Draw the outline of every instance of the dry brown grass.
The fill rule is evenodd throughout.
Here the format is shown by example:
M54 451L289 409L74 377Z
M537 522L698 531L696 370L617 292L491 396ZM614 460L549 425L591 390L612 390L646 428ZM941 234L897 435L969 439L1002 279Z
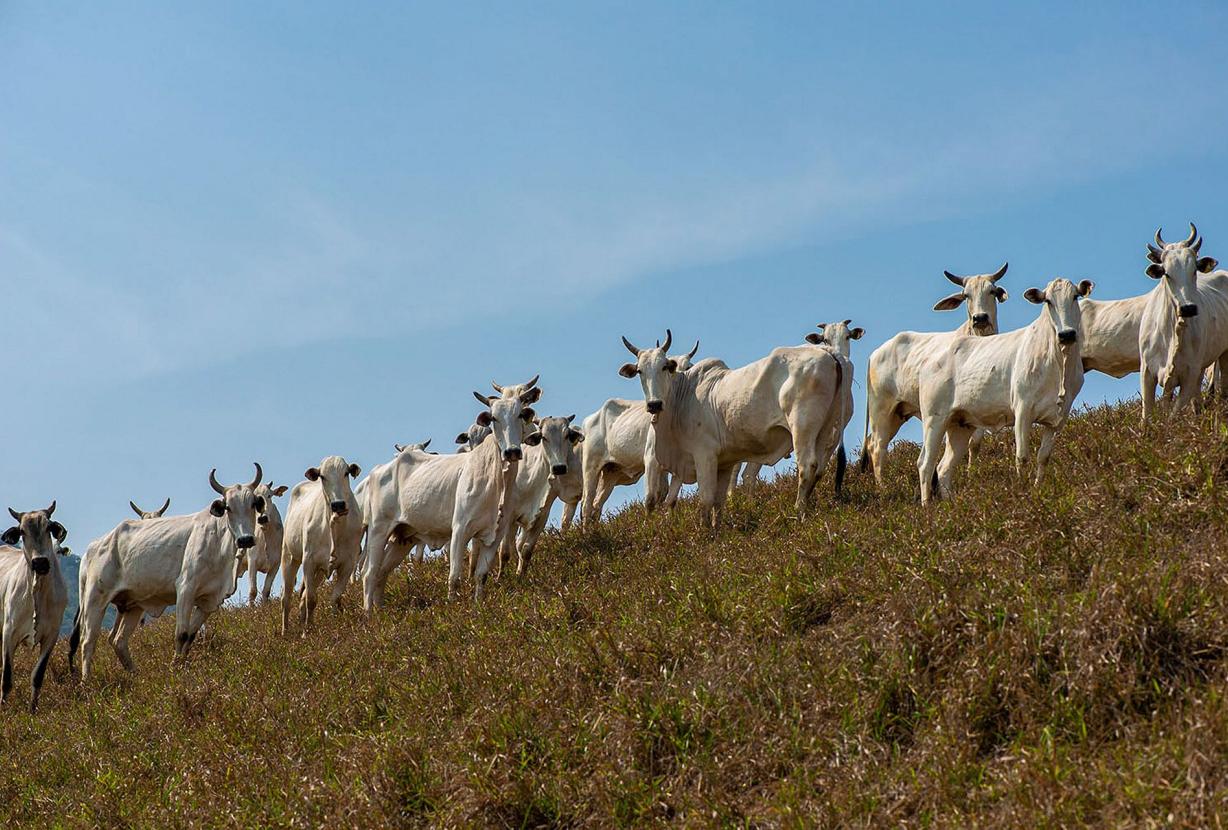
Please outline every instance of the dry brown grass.
M545 539L528 580L494 585L486 605L446 604L443 568L433 562L394 582L387 611L374 621L326 612L308 640L279 638L277 607L224 612L188 664L170 669L173 625L160 621L134 638L140 675L126 676L108 652L91 687L49 682L38 718L26 715L21 693L0 717L0 801L15 826L197 826L646 826L988 826L1217 825L1228 810L1228 707L1224 651L1228 644L1228 429L1218 411L1141 431L1135 405L1080 414L1059 439L1052 477L1036 491L1015 484L1009 440L996 439L955 500L925 511L915 502L915 447L893 453L885 494L866 476L851 475L843 502L824 494L818 515L802 523L790 516L790 482L762 486L735 498L720 533L701 531L694 508L647 519L636 506L594 531ZM63 681L63 651L53 666Z

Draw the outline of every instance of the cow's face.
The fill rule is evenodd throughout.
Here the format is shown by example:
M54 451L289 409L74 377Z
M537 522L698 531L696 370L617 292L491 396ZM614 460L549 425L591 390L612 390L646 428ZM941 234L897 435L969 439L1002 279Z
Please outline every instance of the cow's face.
M66 530L60 523L51 519L57 505L54 501L47 509L19 513L9 507L9 512L17 524L0 534L0 540L11 547L20 544L28 566L37 578L50 573L53 558L60 550L59 545L67 536Z
M573 448L584 440L583 434L570 426L575 418L574 414L566 418L556 417L543 418L538 424L538 429L524 438L525 443L531 446L542 445L550 471L551 478L566 475L576 462Z
M255 479L250 483L226 486L219 483L216 478L216 469L210 473L210 486L221 496L210 505L210 513L217 518L224 518L240 555L255 545L255 530L257 514L265 509L264 497L256 493L262 479L262 469L257 462Z
M1179 322L1197 316L1198 311L1197 273L1209 273L1217 267L1217 261L1210 257L1198 257L1202 241L1192 223L1190 237L1182 242L1164 243L1159 229L1156 234L1156 246L1148 246L1150 264L1146 270L1148 276L1160 280L1177 314Z
M510 462L519 460L523 457L522 443L524 432L524 425L534 419L535 413L528 404L538 399L542 392L538 389L531 389L511 397L486 396L474 391L474 396L488 407L487 411L480 413L476 421L478 425L490 428L503 459Z
M935 304L934 309L939 311L956 309L962 304L966 306L968 317L972 332L977 335L997 334L998 328L997 305L1007 300L1007 291L996 284L1009 268L1007 262L996 273L963 277L944 270L944 275L953 283L960 286L961 290L942 299Z
M361 473L361 469L357 464L349 463L341 456L331 456L324 459L319 466L310 468L306 471L305 476L308 480L319 482L331 517L336 520L347 516L353 499L351 480L357 478Z
M837 353L846 358L850 357L851 346L849 341L860 339L864 334L864 329L860 327L850 328L851 319L847 319L841 322L816 324L820 332L807 334L805 338L807 342L817 345L824 345L834 349Z
M1025 298L1030 302L1045 306L1044 315L1051 326L1059 347L1064 351L1068 350L1082 339L1081 311L1078 301L1090 295L1094 284L1088 280L1083 280L1077 286L1067 279L1057 278L1050 282L1045 289L1030 288L1025 293Z
M273 486L271 482L262 484L255 488L255 493L262 500L261 508L257 513L256 521L258 525L265 526L269 524L271 511L274 498L284 495L287 490L287 486Z
M462 453L471 451L481 444L487 436L491 434L491 430L489 426L485 426L475 423L465 432L460 433L457 437L456 442L459 446L458 453Z
M678 361L667 354L672 341L672 332L667 329L665 344L650 348L639 349L623 336L623 344L636 358L636 362L624 364L618 372L624 377L631 378L639 376L647 410L653 417L653 422L663 412L674 377L679 371Z

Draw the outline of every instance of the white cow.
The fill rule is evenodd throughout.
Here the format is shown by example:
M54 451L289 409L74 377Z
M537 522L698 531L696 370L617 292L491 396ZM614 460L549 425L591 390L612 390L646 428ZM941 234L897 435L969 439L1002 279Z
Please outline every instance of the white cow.
M518 555L516 575L525 575L537 542L547 523L554 502L561 499L565 506L562 522L564 531L569 527L581 498L583 487L580 456L575 447L584 441L584 434L570 426L576 416L542 418L537 424L537 430L524 437L524 444L528 447L519 466L515 488L509 500L510 528L501 545L500 574L514 550ZM517 530L522 533L517 540Z
M466 431L457 435L456 442L459 446L457 452L460 453L468 452L480 445L485 438L490 434L491 430L489 427L474 423Z
M107 605L114 604L121 610L112 644L125 669L134 670L127 643L145 611L157 615L169 605L176 605L175 655L185 658L200 627L235 590L240 556L255 545L256 514L265 506L256 491L263 476L258 463L254 480L248 484L224 486L216 480L216 469L209 474L210 486L221 496L200 512L192 515L125 521L89 546L80 568L79 611L69 643L69 665L80 644L82 680L90 677L94 649Z
M342 596L355 572L361 549L364 530L364 515L350 483L361 474L360 466L335 455L324 458L318 467L311 467L305 473L306 480L293 487L285 521L284 539L281 553L282 597L282 634L287 634L294 587L300 565L303 570L303 583L299 614L302 633L306 634L312 624L320 586L327 577L332 577L331 603L339 611Z
M526 383L510 389L520 394L499 398L473 393L487 408L477 418L477 424L493 430L474 450L454 455L432 455L418 451L403 452L393 460L391 474L372 478L367 494L370 525L367 536L366 565L363 575L365 609L382 606L387 578L403 560L412 546L424 543L434 548L448 544L449 566L448 590L450 600L458 595L464 570L464 559L472 541L477 547L474 574L474 595L479 601L483 595L485 579L511 521L503 500L513 492L522 450L523 425L536 416L528 404L539 399L542 392Z
M68 534L63 526L52 519L56 506L54 500L47 509L21 513L8 509L17 524L0 535L0 625L1 663L0 704L6 702L12 687L12 665L14 652L21 645L30 644L39 651L31 677L32 690L31 713L36 711L47 664L58 637L68 597L67 587L58 559L68 551L60 546Z
M1145 273L1161 282L1148 295L1140 326L1139 343L1143 421L1147 421L1154 407L1157 383L1161 384L1163 397L1169 398L1179 388L1172 411L1174 415L1199 397L1205 370L1214 364L1220 374L1228 367L1228 272L1215 271L1218 264L1214 258L1198 256L1202 241L1193 223L1189 237L1181 242L1164 243L1160 229L1155 234L1155 246L1148 246L1150 264Z
M285 485L275 486L270 482L256 487L256 494L263 499L264 510L257 514L256 545L241 557L239 575L247 572L249 579L248 603L253 606L257 601L259 575L264 574L263 589L259 591L261 601L269 601L272 585L280 568L284 534L284 521L273 499L285 494L289 488Z
M872 465L877 484L883 485L883 465L888 445L905 422L919 414L920 367L934 355L945 354L954 340L962 336L988 336L997 334L997 306L1007 300L1007 291L996 284L1009 268L1007 262L994 274L961 277L944 270L944 275L962 289L934 304L935 311L951 310L966 305L968 317L955 331L922 333L907 331L895 335L871 354L867 378L866 430L861 457L861 469Z
M935 477L941 494L950 493L953 468L962 461L973 433L979 428L993 429L1014 425L1017 473L1021 476L1030 454L1030 434L1033 424L1041 425L1042 437L1037 455L1036 482L1041 482L1057 432L1065 422L1083 382L1084 373L1080 351L1082 323L1078 300L1089 295L1094 285L1086 279L1077 285L1058 277L1043 290L1030 287L1024 295L1030 302L1043 306L1038 318L1029 326L989 338L958 336L951 341L944 352L931 352L919 369L923 442L918 463L922 504L930 502ZM939 465L939 451L946 436L947 448Z
M615 487L633 485L647 473L645 506L651 512L659 503L671 508L676 502L683 483L695 483L694 470L671 476L662 469L655 459L655 436L651 428L652 418L640 400L614 398L606 401L599 410L585 419L581 428L585 439L581 450L583 474L582 521L587 524L600 520L604 507ZM688 371L700 345L698 340L690 352L672 357L679 372Z
M816 484L839 443L852 412L853 363L833 351L807 346L776 348L765 358L735 370L716 359L703 360L686 372L678 372L677 362L666 354L673 337L669 331L662 347L639 349L624 337L624 345L637 359L618 370L624 378L639 377L656 438L655 456L663 468L672 473L695 471L698 483L698 497L712 526L717 527L735 465L746 460L774 463L792 451L796 452L798 472L797 509L804 516Z
M388 475L392 467L392 462L373 466L366 476L354 487L354 494L363 512L364 526L369 528L370 524L367 492L373 476L380 475ZM403 452L414 450L426 452L432 439L428 439L424 442L409 444L394 443L394 459ZM365 537L356 568L354 579L359 580L365 567L367 548ZM414 558L416 563L421 564L425 557L426 544L416 546ZM464 447L457 452L464 452ZM429 453L434 456L438 453ZM461 436L467 436L466 432Z

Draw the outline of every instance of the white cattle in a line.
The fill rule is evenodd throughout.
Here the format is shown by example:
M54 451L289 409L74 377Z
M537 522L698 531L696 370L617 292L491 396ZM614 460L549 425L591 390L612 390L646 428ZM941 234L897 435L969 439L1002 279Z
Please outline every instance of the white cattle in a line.
M94 650L107 605L115 604L121 613L112 645L125 669L135 670L127 644L143 613L160 614L168 605L176 605L175 656L185 658L199 629L235 590L241 553L255 546L256 514L263 509L263 499L255 492L263 477L259 463L252 483L224 486L216 480L216 469L209 474L210 486L221 496L199 513L183 516L124 521L105 536L91 543L81 564L78 616L69 642L69 665L80 645L82 680L90 677Z
M36 711L47 664L58 637L68 599L67 585L60 567L59 557L69 551L59 546L68 535L62 524L52 519L56 506L54 500L48 508L20 513L10 508L9 512L17 524L0 534L0 613L0 676L0 704L6 702L12 688L13 657L17 647L28 644L34 646L38 654L31 676L31 713Z
M324 458L318 467L310 467L305 473L305 480L292 489L286 517L281 559L281 572L283 584L282 607L282 634L287 634L295 584L300 566L303 572L303 585L299 611L300 625L304 636L313 622L320 586L326 578L332 577L331 604L339 610L344 592L355 572L361 549L364 530L364 515L350 483L361 474L360 466L335 455Z
M257 514L256 545L241 556L239 575L247 573L249 577L248 604L255 605L258 594L258 576L264 575L263 588L259 593L261 600L265 602L269 601L272 585L280 568L284 533L284 521L274 499L285 494L289 488L285 485L275 486L270 482L258 486L255 493L263 499L264 510Z
M808 510L813 490L831 457L852 414L853 363L831 350L805 346L776 348L766 357L735 370L716 359L704 360L682 373L667 352L673 336L668 332L662 347L639 349L624 337L624 345L637 359L618 370L624 378L639 377L656 439L655 455L662 468L672 473L694 469L698 484L698 497L712 526L717 527L735 465L746 460L774 463L791 451L796 453L798 473L796 508L803 516Z
M1213 257L1199 257L1202 240L1192 223L1189 237L1181 242L1164 243L1160 229L1155 234L1155 246L1148 245L1149 265L1145 273L1160 282L1148 295L1140 326L1139 342L1143 422L1147 421L1154 407L1158 382L1165 398L1176 397L1172 410L1174 415L1199 397L1205 371L1213 365L1220 375L1228 366L1228 272L1215 270L1218 264Z
M583 485L580 454L576 447L585 440L583 433L571 426L575 416L565 417L546 417L537 422L537 429L523 438L527 447L519 467L515 487L509 500L510 527L500 546L500 575L513 552L518 553L516 575L524 575L530 563L536 544L548 521L552 506L557 499L565 504L562 526L565 531L570 525L582 495Z
M655 459L655 439L651 426L652 419L640 400L615 398L606 401L599 410L586 418L581 426L585 441L581 447L583 488L581 519L586 524L600 520L604 507L615 487L633 485L645 476L646 508L651 512L659 503L671 508L676 502L683 483L695 483L694 470L688 470L680 475L671 475L663 470ZM688 371L700 346L699 340L688 353L672 356L679 372Z
M962 289L935 303L935 311L953 310L964 304L967 310L967 318L956 330L947 332L899 332L870 355L867 379L866 427L860 463L863 471L871 465L879 487L883 485L883 466L888 446L905 422L920 414L919 390L922 379L920 369L932 356L945 354L956 337L965 336L990 336L998 333L997 306L1007 300L1007 291L996 284L1009 268L1006 263L995 273L963 277L944 270L944 275Z
M950 493L953 468L961 462L974 432L979 428L995 429L1013 425L1016 443L1016 470L1021 477L1030 455L1031 426L1038 424L1043 432L1037 456L1035 482L1041 482L1058 430L1063 426L1085 378L1080 350L1082 326L1079 300L1089 295L1094 285L1085 279L1077 286L1065 278L1052 279L1045 289L1029 288L1024 295L1030 302L1043 306L1039 315L1029 326L989 338L960 336L951 341L944 352L930 354L920 368L920 400L923 440L918 466L922 504L930 502L935 479L941 494ZM939 465L944 436L947 446Z
M367 493L369 522L363 579L365 609L382 606L387 579L414 545L448 546L449 566L448 591L450 600L458 595L464 571L464 561L472 541L477 547L474 574L474 599L481 599L486 578L511 519L503 503L513 490L522 454L523 425L536 415L528 405L541 397L534 378L533 384L520 384L512 390L520 393L506 398L473 394L488 408L478 416L477 424L493 430L474 450L453 455L431 455L414 449L400 454L391 462L390 474L372 477Z

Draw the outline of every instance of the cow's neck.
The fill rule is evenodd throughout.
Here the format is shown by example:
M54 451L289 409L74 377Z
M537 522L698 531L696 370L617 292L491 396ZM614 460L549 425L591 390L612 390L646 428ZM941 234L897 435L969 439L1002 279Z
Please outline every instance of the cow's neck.
M671 472L675 473L684 453L681 432L685 429L684 425L687 421L688 406L695 394L693 372L682 372L676 374L665 399L663 411L657 415L652 427L657 437L656 450L658 460Z
M1064 350L1059 345L1054 327L1047 318L1047 313L1042 306L1041 314L1028 328L1027 342L1024 346L1030 353L1041 357L1044 365L1056 365L1058 369L1058 399L1065 404L1069 392L1068 388L1082 372L1081 343L1077 341Z

